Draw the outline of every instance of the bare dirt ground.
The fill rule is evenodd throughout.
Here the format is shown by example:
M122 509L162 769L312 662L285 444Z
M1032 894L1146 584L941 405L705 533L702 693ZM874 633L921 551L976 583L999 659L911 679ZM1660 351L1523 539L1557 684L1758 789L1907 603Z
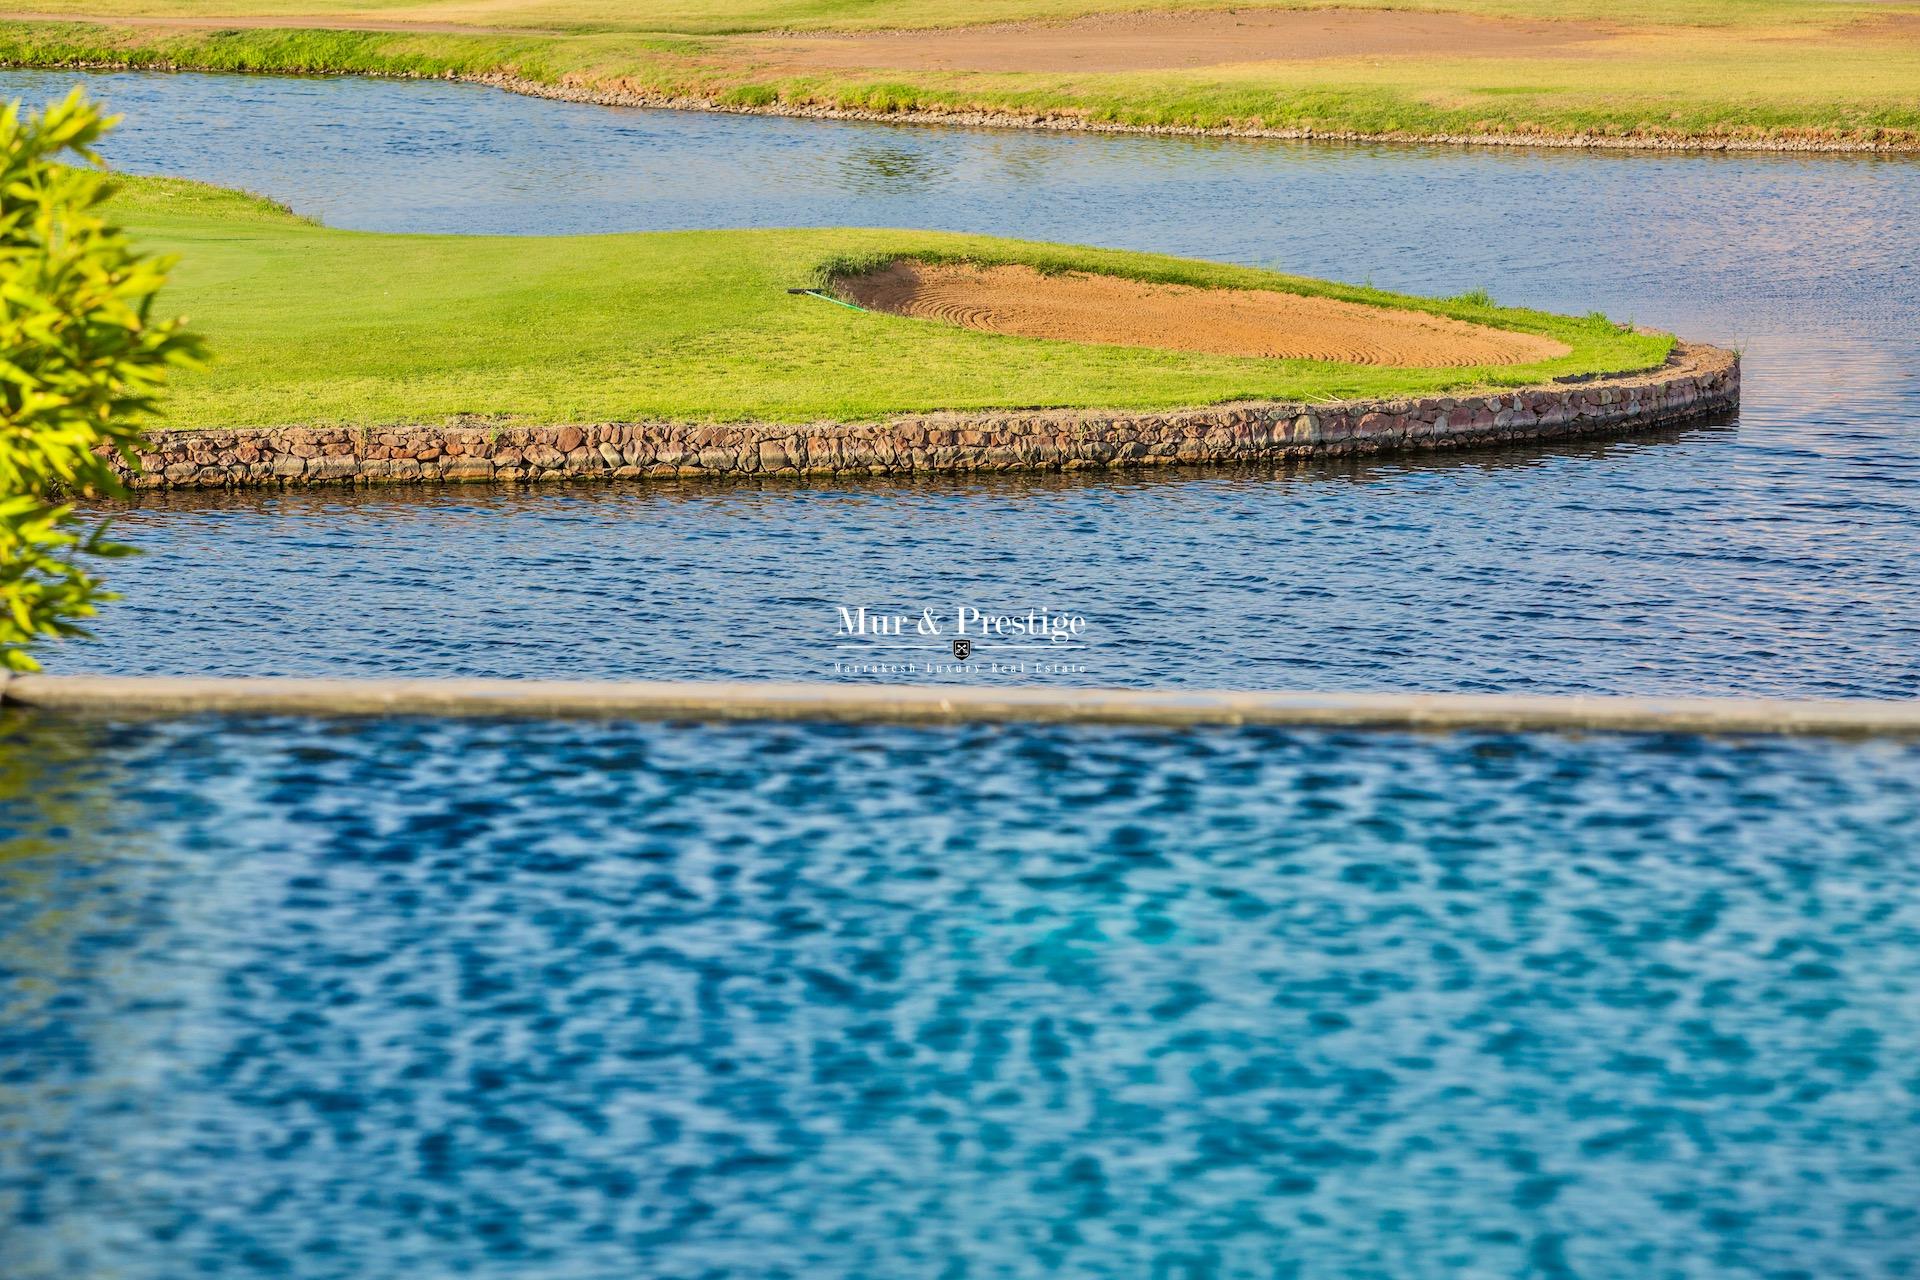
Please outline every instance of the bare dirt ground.
M882 270L838 282L838 293L865 308L993 332L1088 343L1149 347L1237 356L1314 359L1373 365L1449 367L1530 363L1568 354L1570 347L1550 338L1504 331L1422 313L1277 292L1198 288L1079 273L1048 275L1024 266L979 267L897 262Z
M1380 55L1581 56L1616 33L1594 23L1499 20L1456 14L1338 10L1255 10L1105 15L1054 24L1028 23L842 36L799 35L741 43L782 70L809 71L869 68L997 72L1114 72L1176 69L1238 63Z
M1645 31L1588 21L1509 19L1401 10L1227 10L1103 14L1059 22L1031 21L936 29L709 37L722 63L746 60L758 71L786 74L859 70L1093 73L1188 69L1247 63L1403 57L1592 58ZM329 14L96 16L84 14L25 11L2 14L8 21L77 23L182 30L315 29L458 35L557 35L547 28ZM1902 45L1920 40L1920 13L1903 12L1859 20L1818 34L1821 40ZM1748 35L1761 42L1805 41L1806 32L1784 31ZM1916 0L1863 0L1909 8Z

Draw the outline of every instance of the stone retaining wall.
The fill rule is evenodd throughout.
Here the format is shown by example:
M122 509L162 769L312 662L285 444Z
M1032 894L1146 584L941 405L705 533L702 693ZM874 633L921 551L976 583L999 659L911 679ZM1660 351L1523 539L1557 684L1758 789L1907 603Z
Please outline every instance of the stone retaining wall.
M1566 438L1671 425L1734 409L1739 401L1739 357L1705 345L1679 344L1664 367L1642 373L1472 395L1330 404L1246 403L1167 412L1002 411L905 416L870 424L821 423L803 427L756 424L701 425L649 422L532 427L436 426L175 430L157 431L130 483L137 488L205 488L289 485L558 480L562 479L831 474L872 475L1244 462Z

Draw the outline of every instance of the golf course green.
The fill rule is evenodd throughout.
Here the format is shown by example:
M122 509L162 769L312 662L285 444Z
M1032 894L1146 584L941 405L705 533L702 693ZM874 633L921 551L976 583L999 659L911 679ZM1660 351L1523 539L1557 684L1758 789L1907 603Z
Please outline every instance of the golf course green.
M180 258L160 305L191 320L215 353L208 369L181 374L166 399L169 427L433 424L474 418L528 424L654 420L787 422L856 421L934 409L1071 408L1158 409L1257 399L1318 401L1514 386L1660 365L1674 339L1630 330L1599 316L1575 318L1497 306L1480 293L1441 301L1245 268L1168 257L932 232L859 229L697 231L561 237L482 237L364 233L324 228L262 198L174 179L123 178L109 207L145 248ZM1081 273L1208 289L1271 291L1435 316L1565 344L1566 354L1525 363L1428 368L1253 357L1030 337L854 308L792 289L833 286L834 278L900 259L929 263L1024 266L1046 274Z

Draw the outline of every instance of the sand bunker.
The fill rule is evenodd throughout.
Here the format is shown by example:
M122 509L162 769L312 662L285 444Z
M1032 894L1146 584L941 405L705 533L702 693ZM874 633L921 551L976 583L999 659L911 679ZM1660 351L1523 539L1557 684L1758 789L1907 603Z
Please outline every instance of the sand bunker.
M882 270L837 282L841 295L869 309L941 321L973 329L1041 338L1256 357L1313 359L1375 365L1447 367L1528 363L1567 355L1571 347L1550 338L1495 329L1422 313L1277 292L1150 284L1109 276L1074 273L1048 276L1025 266L932 265L902 260Z
M1185 68L1237 63L1367 56L1496 56L1583 55L1614 33L1598 24L1568 21L1515 21L1446 13L1334 10L1257 10L1103 15L1054 24L1028 23L858 35L793 36L777 40L743 42L767 59L771 69L796 71L870 69L1006 72L1109 72Z

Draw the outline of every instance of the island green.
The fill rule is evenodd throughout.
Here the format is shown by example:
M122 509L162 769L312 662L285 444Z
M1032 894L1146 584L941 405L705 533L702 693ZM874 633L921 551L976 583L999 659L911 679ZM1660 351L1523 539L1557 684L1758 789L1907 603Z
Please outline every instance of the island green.
M1599 316L1575 318L1494 305L1481 293L1448 300L1420 299L1249 268L1151 255L932 232L860 229L691 231L555 237L487 237L366 233L322 227L264 199L175 179L128 178L111 207L146 248L180 255L162 308L186 314L215 354L210 368L182 375L168 397L169 424L181 427L439 423L472 417L536 424L630 420L814 422L929 410L1034 407L1164 408L1248 399L1324 400L1536 383L1558 377L1652 367L1664 360L1673 339L1628 330ZM1531 364L1470 368L1401 368L1239 357L1037 340L858 310L787 290L820 284L836 264L892 258L1022 264L1208 287L1275 289L1417 310L1563 340L1569 355Z

